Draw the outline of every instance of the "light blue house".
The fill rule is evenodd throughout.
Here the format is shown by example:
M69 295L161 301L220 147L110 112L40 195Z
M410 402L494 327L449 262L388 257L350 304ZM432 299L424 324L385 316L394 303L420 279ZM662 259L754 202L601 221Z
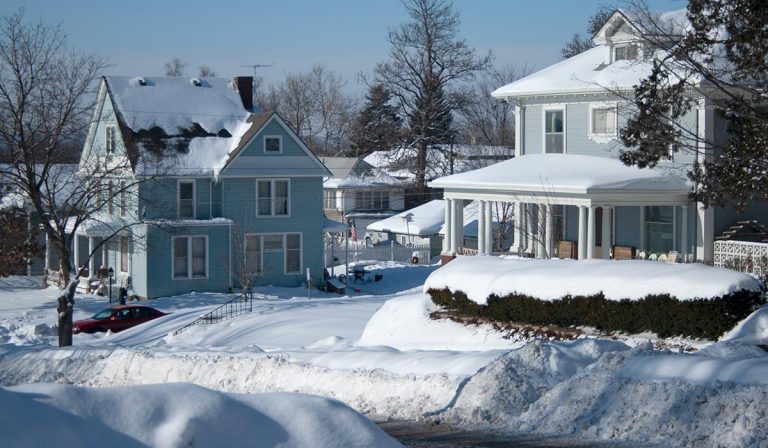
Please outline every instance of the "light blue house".
M707 86L702 82L689 92L695 105L679 122L684 135L689 135L693 151L673 153L653 171L624 166L618 159L623 147L617 134L632 111L630 103L623 99L631 96L635 85L650 72L651 60L657 50L647 43L647 31L639 14L618 10L594 37L595 47L496 90L491 95L514 106L516 125L516 158L471 172L436 179L430 185L444 190L447 229L443 252L446 260L462 252L462 206L467 201L480 201L479 252L490 252L492 237L490 230L490 203L499 201L514 204L516 225L512 251L544 258L555 256L577 258L628 258L640 253L661 255L675 252L678 260L713 262L715 238L741 219L768 221L768 210L763 204L752 204L743 214L729 208L706 207L691 200L689 194L695 186L686 180L686 173L706 158L712 156L728 137L724 120L715 101L696 92ZM669 39L677 39L686 22L685 10L657 14L656 21L669 30Z
M322 278L323 177L331 174L276 113L252 113L252 78L171 78L106 76L101 80L96 106L81 160L81 169L99 171L100 167L126 166L96 181L108 182L111 200L102 205L102 218L80 227L75 250L76 266L89 253L96 254L90 260L90 278L100 269L113 268L119 283L126 285L137 298L146 299L199 291L221 292L240 287L241 279L256 285L298 286L306 282L307 271L317 285Z

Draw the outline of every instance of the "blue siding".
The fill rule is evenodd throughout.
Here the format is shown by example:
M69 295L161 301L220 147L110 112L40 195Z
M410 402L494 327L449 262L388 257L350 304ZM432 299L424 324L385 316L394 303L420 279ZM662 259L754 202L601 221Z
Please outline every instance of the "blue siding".
M284 129L274 118L255 136L247 147L242 151L241 155L246 156L266 156L270 157L291 156L302 156L306 154L299 144L293 138L289 132ZM264 136L280 136L282 141L282 152L278 154L268 154L264 152Z
M185 294L193 291L226 292L229 287L229 248L228 244L229 230L228 226L189 226L191 227L150 228L147 235L146 262L147 269L146 274L147 298L153 298L174 295ZM208 279L198 279L192 278L174 279L172 275L173 264L172 255L172 237L177 236L195 236L204 235L208 237L208 256L207 261Z

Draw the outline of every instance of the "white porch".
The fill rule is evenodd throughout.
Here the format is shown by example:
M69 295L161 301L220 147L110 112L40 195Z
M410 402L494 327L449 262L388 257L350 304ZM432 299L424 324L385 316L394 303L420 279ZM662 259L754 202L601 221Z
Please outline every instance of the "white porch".
M465 201L474 200L480 203L478 242L478 254L489 254L493 245L493 235L490 229L490 211L494 202L514 203L514 240L510 252L541 258L555 257L558 243L565 242L557 256L581 259L610 258L617 226L617 210L635 210L639 216L637 242L631 249L640 251L646 249L644 212L649 208L670 207L674 223L679 222L679 228L672 226L681 260L702 259L702 251L697 250L704 239L701 225L690 226L692 213L698 213L689 198L690 187L686 181L677 176L652 170L627 167L614 159L562 154L539 154L524 156L474 171L441 178L431 182L430 187L444 189L446 232L443 249L444 259L463 253L461 245L463 225L460 211ZM571 235L570 242L564 235L566 209L571 212ZM628 258L622 251L619 257Z

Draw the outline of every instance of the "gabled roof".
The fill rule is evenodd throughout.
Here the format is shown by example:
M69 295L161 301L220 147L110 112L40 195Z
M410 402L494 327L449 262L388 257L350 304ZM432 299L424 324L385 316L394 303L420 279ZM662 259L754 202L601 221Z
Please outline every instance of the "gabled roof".
M383 171L373 166L362 159L350 157L323 157L321 160L331 173L330 177L324 181L324 188L375 187L384 187L401 186L402 182Z
M424 237L428 237L439 234L445 234L445 200L433 200L419 206L373 223L367 226L367 231L386 232ZM470 237L477 237L479 214L479 206L477 201L472 201L464 206L463 213L464 235ZM497 216L493 214L493 220L494 224L498 223Z
M621 60L612 62L610 41L613 33L620 29L628 29L638 34L637 40L641 40L641 35L652 35L663 31L670 36L674 36L682 32L687 25L687 21L684 10L646 14L637 11L617 10L593 39L597 46L497 89L491 94L495 98L503 99L562 94L608 93L608 89L617 90L630 90L651 72L652 65L649 57L643 60Z

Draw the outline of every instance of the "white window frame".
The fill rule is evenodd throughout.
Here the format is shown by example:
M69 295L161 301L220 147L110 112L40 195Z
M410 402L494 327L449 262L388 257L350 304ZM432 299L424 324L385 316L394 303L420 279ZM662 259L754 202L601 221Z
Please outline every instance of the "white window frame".
M266 154L282 154L283 150L283 143L281 135L263 135L263 152ZM279 147L278 151L267 151L267 139L278 139Z
M210 257L209 240L208 235L182 235L180 236L173 236L171 240L171 276L172 280L207 280L209 277L209 267ZM193 276L193 251L192 240L195 238L204 238L205 242L205 276ZM175 271L175 241L178 239L187 239L187 276L176 276Z
M248 233L244 235L243 245L245 253L245 257L247 257L248 246L247 242L249 237L256 237L259 247L259 257L258 268L259 268L257 272L245 272L245 276L259 276L263 274L264 266L263 261L264 255L263 238L263 234L255 233ZM244 262L244 269L248 269L247 263Z
M597 143L608 143L618 138L618 103L614 102L598 102L589 104L588 123L588 138ZM595 110L603 110L606 109L613 109L614 113L614 133L595 133L593 129L593 114Z
M177 219L196 219L196 180L180 179L177 182ZM181 184L192 184L192 217L181 217Z
M303 257L304 253L303 246L303 234L300 232L287 232L283 233L277 232L268 232L266 233L249 233L244 236L244 246L247 250L247 237L254 236L258 238L261 250L259 264L261 271L256 273L248 272L245 275L252 276L257 276L264 275L264 253L281 253L283 257L283 275L302 275L304 267L304 262ZM287 260L288 250L287 243L288 235L298 235L299 239L299 266L298 270L289 272L287 269ZM281 249L267 249L265 245L265 238L271 236L279 236L281 243Z
M547 125L546 118L547 112L556 111L562 111L563 117L563 150L562 154L567 154L567 104L549 104L542 107L542 129L541 133L542 137L542 153L547 155L546 146L546 136L547 134L546 129ZM557 153L549 153L553 155Z
M113 125L105 125L105 150L107 154L112 154L115 152L116 140L115 131L116 133L116 127Z
M283 234L283 247L284 269L284 275L302 274L303 270L303 234L300 232L287 232ZM288 235L299 235L299 266L297 271L293 271L289 272L287 269L287 261L288 249L287 245Z
M131 243L129 237L120 237L119 242L119 247L120 259L118 265L119 272L129 274L130 273L131 261ZM123 240L126 244L126 253L123 252ZM123 256L126 256L126 266L123 266Z
M291 183L289 178L257 178L255 182L256 210L256 216L260 218L287 218L291 217ZM286 208L287 213L278 215L275 214L276 193L276 187L275 189L276 182L281 182L283 181L287 183L287 204ZM259 194L259 182L270 182L270 214L261 214L259 204L260 197Z
M612 46L611 57L612 63L622 60L633 61L639 60L641 56L641 49L639 44L631 41L616 43ZM621 49L627 49L631 47L635 47L636 54L634 59L627 58L617 59L616 56L617 51Z

